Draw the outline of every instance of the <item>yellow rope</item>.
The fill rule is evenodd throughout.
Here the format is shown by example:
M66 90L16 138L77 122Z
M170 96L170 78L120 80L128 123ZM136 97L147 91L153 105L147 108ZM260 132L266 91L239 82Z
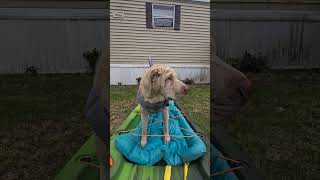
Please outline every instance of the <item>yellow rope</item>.
M224 174L230 172L238 170L242 168L243 168L243 166L239 166L239 167L230 168L219 172L214 173L213 176L216 176Z
M126 130L121 130L117 132L125 133L135 130L142 128L143 127L138 127L140 128L134 128ZM149 124L148 125L148 126L152 126L152 125L161 123L164 121L158 121L160 122L156 122ZM181 116L177 116L169 118L169 120L173 120L178 117L179 117ZM154 120L158 120L156 118L152 118Z
M167 135L159 134L143 134L145 135L141 134L131 134L134 136L165 136ZM189 136L177 135L169 135L170 137L181 138L191 138L195 136L193 135L194 136Z
M232 162L236 163L240 163L242 162L229 158L228 158L224 156L220 155L219 157L218 155L218 158L231 161Z
M80 159L80 163L84 164L98 168L102 167L101 166L91 163L85 161L81 161Z
M173 126L177 128L181 128L179 129L184 130L198 135L199 134L201 133L197 133L191 130L180 127L176 125L172 124L171 126Z
M223 170L219 172L217 172L211 175L212 176L217 176L230 172L238 170L242 168L244 168L244 166L237 166L239 167L235 167ZM221 159L222 159L236 163L240 163L242 162L226 157L221 155L217 157Z
M179 129L184 130L190 132L194 134L199 135L199 133L197 133L191 130L180 127L176 125L171 124L171 126L175 127L176 128L181 128ZM164 135L152 134L148 135L136 134L131 134L134 136L166 136ZM136 130L140 128L142 127L140 127L138 128L134 128L126 130L124 130L118 131L122 133L127 133L131 131ZM184 136L174 135L170 135L170 137L183 138L190 138L195 136ZM150 126L156 124L162 123L164 121L158 121L160 122L155 122L147 125ZM179 116L174 116L176 117L169 118L169 120L173 120L178 117L181 117ZM156 118L151 118L154 120L156 120Z
M189 163L185 163L184 166L184 180L187 180L188 169Z
M170 180L171 178L171 166L166 165L168 166L165 167L164 180Z
M102 167L100 165L96 165L96 164L81 160L83 158L91 158L95 156L96 155L85 155L87 156L83 156L79 158L79 162L83 164L84 164L98 168Z

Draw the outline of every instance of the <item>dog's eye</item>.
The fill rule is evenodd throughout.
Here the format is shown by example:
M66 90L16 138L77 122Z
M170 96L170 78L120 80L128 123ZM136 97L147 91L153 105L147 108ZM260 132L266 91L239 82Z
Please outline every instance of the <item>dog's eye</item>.
M157 72L152 75L153 78L158 77L161 75Z
M165 80L172 80L172 77L169 77Z

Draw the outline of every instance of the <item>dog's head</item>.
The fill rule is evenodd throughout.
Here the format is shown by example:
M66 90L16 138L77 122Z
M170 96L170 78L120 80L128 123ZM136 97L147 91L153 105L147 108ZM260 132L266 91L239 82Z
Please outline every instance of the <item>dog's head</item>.
M148 99L152 99L156 97L162 97L167 98L178 99L186 95L188 91L188 89L187 85L180 81L177 77L177 75L173 69L167 66L160 64L159 65L155 65L151 67L151 68L147 70L141 80L139 88L141 93L144 97Z

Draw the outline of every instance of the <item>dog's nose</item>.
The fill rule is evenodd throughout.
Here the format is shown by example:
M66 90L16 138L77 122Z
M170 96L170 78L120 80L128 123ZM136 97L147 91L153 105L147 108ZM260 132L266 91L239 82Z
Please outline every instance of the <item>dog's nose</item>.
M183 90L184 95L187 95L189 89L188 86L186 86L186 85L182 87L182 92Z

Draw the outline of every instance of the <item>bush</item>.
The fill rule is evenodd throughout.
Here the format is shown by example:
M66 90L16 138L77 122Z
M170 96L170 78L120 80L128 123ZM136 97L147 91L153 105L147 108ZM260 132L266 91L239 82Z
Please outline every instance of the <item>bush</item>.
M194 81L191 79L187 78L183 80L182 81L182 82L188 85L190 85L194 84Z
M136 78L138 86L139 84L140 86L141 77L137 77L139 78Z
M38 70L40 69L34 66L28 66L25 71L25 74L28 75L33 76L37 76L38 74Z
M258 73L266 70L270 68L268 67L267 62L265 57L264 57L260 54L257 56L256 57L245 51L244 55L242 57L238 58L230 58L229 63L230 61L231 66L232 66L240 71L245 73L250 72Z
M101 51L100 51L95 48L91 50L89 50L83 53L83 56L86 60L88 64L88 70L90 74L94 74L95 70L95 67L96 63L100 57L101 55Z

